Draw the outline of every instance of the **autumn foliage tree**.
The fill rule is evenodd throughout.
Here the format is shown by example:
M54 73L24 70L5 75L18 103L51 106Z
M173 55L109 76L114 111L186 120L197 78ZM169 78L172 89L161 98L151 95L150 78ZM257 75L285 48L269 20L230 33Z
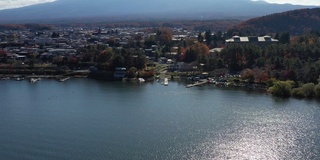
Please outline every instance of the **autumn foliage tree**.
M162 45L169 45L172 39L172 33L171 29L167 28L162 28L158 29L156 33L157 37L157 39L160 43Z
M202 43L196 43L192 46L191 47L195 52L197 55L201 55L200 54L204 55L208 55L209 53L209 49L207 45Z
M199 42L197 43L196 43L190 47L186 50L185 58L185 62L189 63L197 60L197 59L200 55L207 56L208 56L209 52L209 49L207 45Z
M104 50L98 55L97 60L97 62L102 63L107 61L111 59L113 52L114 51L110 48L108 48Z
M111 61L112 55L113 57L113 52L112 48L108 48L104 50L98 55L97 60L98 64L98 68L104 70L110 70L111 68L111 64L112 66L110 59Z

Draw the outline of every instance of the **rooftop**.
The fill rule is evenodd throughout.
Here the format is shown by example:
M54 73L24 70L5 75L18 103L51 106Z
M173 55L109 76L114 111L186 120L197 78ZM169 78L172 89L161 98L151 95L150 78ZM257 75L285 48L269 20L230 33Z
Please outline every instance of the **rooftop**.
M256 37L250 36L246 37L234 36L230 39L226 40L227 43L244 43L248 42L246 43L251 42L278 42L278 40L276 39L270 38L272 37L265 35L267 36L262 36Z

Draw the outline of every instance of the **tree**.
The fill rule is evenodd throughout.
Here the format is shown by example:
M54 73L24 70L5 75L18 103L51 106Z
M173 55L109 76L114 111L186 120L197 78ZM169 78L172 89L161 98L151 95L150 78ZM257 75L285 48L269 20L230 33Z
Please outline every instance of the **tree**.
M53 58L53 63L58 65L59 67L63 65L64 63L64 57L62 56L57 56Z
M228 67L230 71L241 71L243 68L243 61L244 55L243 57L244 51L244 50L243 46L239 45L231 45L225 50L223 50L221 54L224 56L224 60Z
M133 67L132 67L128 70L127 75L128 78L132 78L136 77L136 72L139 70L137 68Z
M106 49L99 54L97 60L98 63L101 63L109 61L113 55L113 50L110 48L108 48Z
M117 44L115 39L114 38L110 38L109 40L108 38L107 44L111 47L118 45Z
M34 54L28 54L28 59L27 63L31 69L32 67L33 69L36 59L36 55Z
M125 66L125 62L124 64L125 60L124 57L122 55L118 54L114 56L113 59L113 64L114 68L119 67L124 67Z
M172 39L172 30L168 28L162 28L158 29L156 33L157 37L157 40L161 43L159 44L165 45L169 45Z
M216 33L217 41L219 41L223 40L223 35L221 31L219 31Z
M315 96L316 98L320 98L320 83L319 83L315 86L314 90Z
M206 44L209 45L210 45L210 44L212 40L212 38L211 33L212 35L211 30L209 30L205 32L205 36Z
M51 36L51 38L59 38L60 37L59 33L53 32Z
M138 69L144 69L146 66L146 57L140 52L138 52L134 55L132 55L133 61L133 66Z
M196 43L190 47L195 51L196 55L201 55L199 54L208 55L209 53L209 49L207 45L202 43Z
M156 45L157 44L154 37L152 35L151 37L145 40L144 45L148 47L149 49L152 45Z
M279 34L277 32L274 38L276 39L279 39Z
M319 74L318 74L314 65L307 65L305 70L304 81L304 82L308 83L306 82L311 82L316 83L319 76Z
M300 88L296 88L292 89L291 95L294 97L299 98L304 98L305 96L304 92L303 91L302 87L298 87Z
M261 57L259 58L258 58L256 63L257 67L264 67L266 62L265 58Z
M217 60L213 58L209 58L208 61L207 65L205 67L206 71L214 71L216 68L217 64Z
M302 87L303 92L305 96L305 97L309 97L310 98L314 96L315 94L315 89L314 91L315 86L314 83L306 83L308 84L304 84Z
M269 88L269 90L267 91L271 92L271 94L275 96L282 97L287 98L285 97L290 97L291 95L292 86L290 81L279 81L275 82L273 86Z
M92 59L92 55L89 53L83 53L81 56L81 61L84 62L90 62Z
M241 72L241 77L246 80L249 80L250 82L254 82L255 77L254 76L253 70L249 69L246 69Z
M267 82L269 80L269 76L266 71L265 71L258 69L256 70L255 68L255 75L256 73L255 77L255 81L260 83Z
M282 33L279 37L279 43L284 44L289 44L290 42L290 33L289 32L286 32Z
M179 47L178 50L178 55L177 60L182 62L183 60L184 62L185 58L186 49L182 47Z
M0 51L0 61L6 62L7 59L7 55L5 51L1 50Z
M198 54L197 60L198 64L202 65L201 66L201 69L207 71L208 71L209 61L209 59L207 55L201 54L199 56Z
M199 32L198 37L198 42L202 43L204 39L204 38L201 32Z
M68 66L71 67L76 67L78 63L79 62L77 57L75 56L69 56L68 59Z
M190 48L186 51L185 56L185 62L189 63L195 61L197 59L197 55L193 49L191 48Z
M259 47L255 45L248 45L244 47L244 54L245 60L243 65L244 65L248 68L252 68L256 63L257 58L259 58L261 54L261 51Z

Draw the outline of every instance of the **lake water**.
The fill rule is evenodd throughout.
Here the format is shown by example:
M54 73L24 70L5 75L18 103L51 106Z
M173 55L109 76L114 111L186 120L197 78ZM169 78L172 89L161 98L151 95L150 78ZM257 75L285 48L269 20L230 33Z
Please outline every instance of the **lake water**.
M0 159L12 160L31 159L47 160L66 159L70 160L89 159L101 160L110 159L139 159L157 159L161 160L198 159L204 160L209 159L320 159L320 102L315 100L277 99L268 94L254 91L249 91L221 88L210 86L186 88L184 83L170 82L168 87L156 82L141 84L136 84L117 82L104 82L87 79L72 79L62 83L52 80L43 80L33 84L26 81L0 81L1 90L0 95Z

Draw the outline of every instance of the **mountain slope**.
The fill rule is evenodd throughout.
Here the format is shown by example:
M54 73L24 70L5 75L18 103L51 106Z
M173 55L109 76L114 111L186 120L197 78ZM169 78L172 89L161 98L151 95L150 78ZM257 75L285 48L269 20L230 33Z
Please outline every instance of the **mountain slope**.
M245 21L239 24L235 29L240 31L244 33L257 33L261 34L268 33L273 33L288 32L292 34L298 34L302 33L306 31L315 30L320 30L320 8L314 8L312 9L303 9L290 11L274 14L269 15L256 18Z
M4 10L0 11L0 22L4 23L17 21L32 22L45 19L48 20L54 19L75 18L102 17L117 19L122 18L133 19L137 17L150 18L176 19L217 18L244 17L253 17L300 8L304 8L306 6L285 5L271 4L263 2L255 2L248 0L178 0L99 0L92 0L88 1L80 0L59 0L51 3L41 4L15 9Z

